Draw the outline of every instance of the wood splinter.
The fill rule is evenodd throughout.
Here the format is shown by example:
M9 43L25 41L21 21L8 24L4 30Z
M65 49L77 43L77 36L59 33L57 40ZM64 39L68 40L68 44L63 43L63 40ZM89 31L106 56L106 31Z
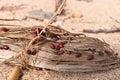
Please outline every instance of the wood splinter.
M15 66L11 73L7 79L8 80L18 80L21 72L21 70L20 66Z

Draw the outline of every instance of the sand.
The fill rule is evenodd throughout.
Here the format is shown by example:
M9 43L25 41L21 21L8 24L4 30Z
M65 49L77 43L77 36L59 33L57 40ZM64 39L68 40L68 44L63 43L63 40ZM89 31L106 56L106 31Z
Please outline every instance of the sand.
M120 0L89 0L89 2L88 2L85 0L67 0L67 4L65 9L70 11L73 12L77 12L83 16L79 18L78 17L65 20L63 26L61 27L72 32L78 33L82 33L81 30L84 29L112 29L120 26L120 23L119 23L114 20L120 21ZM32 71L26 72L24 76L23 75L22 80L119 80L120 76L120 71L118 67L117 69L106 71L97 72L87 73L83 73L77 72L79 73L65 72L60 72L50 71L47 73L40 71ZM22 7L17 9L9 10L0 10L0 18L5 18L9 19L13 18L17 19L21 19L28 15L28 12L32 10L44 9L42 10L47 11L53 12L55 8L55 1L53 0L11 0L0 0L0 8L3 7L18 6L22 4ZM105 42L109 43L112 48L117 52L119 53L119 57L120 55L120 34L119 32L117 33L107 33L109 34L101 33L96 34L88 33L84 33L88 36L95 37L105 41ZM26 19L28 20L18 21L0 21L1 24L14 24L26 26L40 25L44 25L44 23L42 22L31 19ZM6 65L2 65L0 68L0 71L5 74L0 74L0 80L6 80L7 75L8 76L12 69L12 67ZM59 16L64 18L66 16Z

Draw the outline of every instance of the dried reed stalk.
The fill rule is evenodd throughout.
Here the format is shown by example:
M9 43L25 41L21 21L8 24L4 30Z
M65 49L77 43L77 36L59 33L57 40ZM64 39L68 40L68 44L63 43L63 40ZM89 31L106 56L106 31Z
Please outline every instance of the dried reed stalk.
M8 80L18 80L20 75L21 70L20 66L15 66L15 67L7 79Z

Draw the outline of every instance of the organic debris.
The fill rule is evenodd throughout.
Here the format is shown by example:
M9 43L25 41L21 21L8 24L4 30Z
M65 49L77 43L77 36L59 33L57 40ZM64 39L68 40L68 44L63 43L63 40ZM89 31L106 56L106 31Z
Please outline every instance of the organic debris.
M22 62L13 61L15 62L12 64L16 63L20 65L26 67L30 67L27 65L30 65L32 67L37 67L54 70L59 71L64 71L83 72L87 72L103 70L108 70L114 68L116 68L120 66L120 59L116 54L110 47L107 43L103 42L96 38L88 37L83 34L79 34L71 33L59 27L53 26L46 27L45 30L44 26L38 26L34 27L30 27L32 28L27 27L19 28L7 28L10 30L7 32L0 33L1 39L1 45L5 44L5 43L9 45L10 51L17 52L18 52L18 49L12 48L13 46L16 47L21 48L21 46L25 43L29 43L27 47L25 47L25 51L24 51L19 54L14 55L14 58L12 58L4 61L11 64L11 60L14 60L21 56L22 56ZM31 36L33 35L36 30L38 32L36 37ZM41 32L44 29L45 31L43 36L43 34ZM37 42L34 44L32 44L34 40L35 41ZM66 66L69 65L69 67Z
M15 53L13 54L9 54L10 58L7 56L0 57L0 61L1 59L5 64L14 65L16 66L12 73L11 74L13 75L8 77L8 80L14 80L18 78L19 73L21 73L20 70L21 67L25 68L32 70L33 69L45 71L62 71L81 72L91 72L108 70L120 67L120 58L116 54L110 47L110 45L96 38L89 37L84 34L80 34L72 33L57 26L52 25L56 18L62 11L65 4L66 0L63 0L63 1L57 10L52 16L48 15L46 18L51 18L47 21L45 26L38 25L40 26L24 27L17 27L17 26L13 28L7 27L2 27L0 30L1 30L0 37L0 51L9 51ZM72 17L80 17L79 13L72 15ZM43 17L38 19L44 19L45 17L44 13L41 13ZM19 65L20 67L19 67L15 65ZM61 22L58 23L61 25Z
M120 27L116 28L112 29L114 28L110 29L99 29L95 30L91 29L83 29L83 32L86 33L113 33L120 32L120 28L118 28Z

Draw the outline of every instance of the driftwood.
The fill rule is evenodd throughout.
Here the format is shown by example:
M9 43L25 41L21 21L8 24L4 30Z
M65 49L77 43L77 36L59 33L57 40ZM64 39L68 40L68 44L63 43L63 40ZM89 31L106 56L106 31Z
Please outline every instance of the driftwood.
M110 47L108 43L103 42L96 38L88 37L83 34L75 34L67 31L58 27L53 26L49 26L49 27L45 29L45 32L41 34L37 40L33 43L29 50L36 50L36 53L34 54L29 53L29 51L25 53L30 57L26 60L28 61L27 65L29 65L33 67L38 67L45 68L58 71L69 71L78 72L76 71L85 72L95 71L104 70L108 70L114 68L119 67L120 61L116 54ZM0 45L1 47L5 45L9 46L10 49L7 49L15 53L16 51L16 55L18 55L20 51L24 49L25 45L29 43L34 37L36 35L36 31L37 29L38 33L45 27L39 26L36 26L34 27L13 28L7 28L8 31L4 32L3 30L0 34L1 39L0 41ZM21 54L16 60L14 56L14 61L7 61L7 62L20 65L23 65L24 57L25 57L24 54Z

